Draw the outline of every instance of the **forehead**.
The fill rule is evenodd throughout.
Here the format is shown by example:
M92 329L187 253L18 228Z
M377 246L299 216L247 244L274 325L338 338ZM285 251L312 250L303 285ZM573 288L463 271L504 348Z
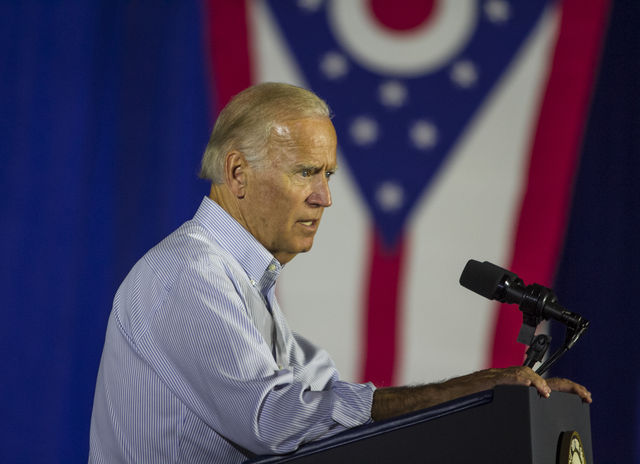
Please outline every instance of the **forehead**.
M330 119L318 117L290 120L276 125L272 130L270 148L279 159L286 160L315 161L324 164L336 165L336 153L337 139L335 130Z

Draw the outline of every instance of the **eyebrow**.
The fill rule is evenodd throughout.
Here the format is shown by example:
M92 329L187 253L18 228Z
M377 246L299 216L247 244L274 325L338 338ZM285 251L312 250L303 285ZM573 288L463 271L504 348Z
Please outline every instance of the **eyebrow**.
M305 169L309 170L315 173L319 172L323 170L323 167L321 166L310 164L299 164L295 165L294 170L297 171ZM327 167L326 171L328 172L335 173L338 169L338 165L336 165L332 167Z

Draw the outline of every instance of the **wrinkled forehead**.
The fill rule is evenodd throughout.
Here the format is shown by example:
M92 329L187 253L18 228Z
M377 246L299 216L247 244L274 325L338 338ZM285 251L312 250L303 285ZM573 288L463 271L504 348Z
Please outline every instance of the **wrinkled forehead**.
M271 129L271 133L269 147L269 152L276 153L287 154L304 157L306 155L327 158L327 162L333 159L333 164L335 164L335 159L337 143L336 132L330 119L325 117L294 119L275 124Z
M330 119L326 117L309 117L305 118L291 119L273 123L270 132L270 141L275 143L279 142L283 144L300 143L315 143L320 144L329 142L336 138L336 134L335 129Z

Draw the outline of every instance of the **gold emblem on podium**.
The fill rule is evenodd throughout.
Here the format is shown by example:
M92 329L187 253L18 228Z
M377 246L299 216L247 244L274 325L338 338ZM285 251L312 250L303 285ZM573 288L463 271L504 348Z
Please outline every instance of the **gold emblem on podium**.
M560 440L558 458L558 464L586 464L586 460L582 442L580 437L577 431L571 431L567 432L562 432Z

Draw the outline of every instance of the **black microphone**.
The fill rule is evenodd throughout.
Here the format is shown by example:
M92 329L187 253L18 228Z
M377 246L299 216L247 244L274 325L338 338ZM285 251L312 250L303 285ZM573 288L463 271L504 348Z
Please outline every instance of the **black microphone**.
M475 260L469 260L460 277L460 285L486 298L506 303L518 304L525 317L525 323L535 327L544 319L552 318L561 322L571 328L579 328L583 322L581 316L570 312L558 304L556 296L551 289L537 284L525 285L523 281L514 273L486 261L482 263Z
M544 320L552 318L563 323L567 328L564 344L554 353L536 370L537 374L542 374L573 346L590 325L589 321L574 313L568 311L557 302L556 296L552 290L537 284L525 285L523 281L514 273L486 261L482 263L475 260L469 260L460 277L460 285L491 300L495 300L505 303L516 303L523 314L523 322L518 336L517 341L529 346L524 365L531 367L537 362L541 361L550 343L550 337L544 334L535 335L536 327Z

